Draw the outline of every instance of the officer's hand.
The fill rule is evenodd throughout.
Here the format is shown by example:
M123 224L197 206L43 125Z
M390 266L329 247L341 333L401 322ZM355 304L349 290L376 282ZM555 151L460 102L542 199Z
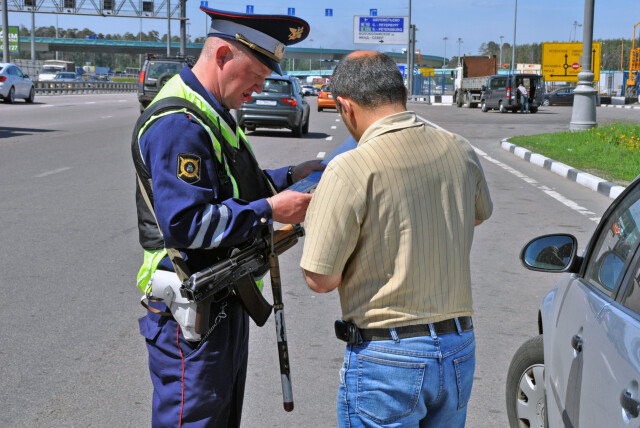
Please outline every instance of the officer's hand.
M310 160L302 163L294 167L292 171L292 178L294 183L305 178L314 171L320 171L324 170L326 166L321 163L321 160Z
M293 224L303 222L306 214L307 209L312 197L313 196L310 194L286 190L268 199L273 211L272 217L274 221L286 224Z

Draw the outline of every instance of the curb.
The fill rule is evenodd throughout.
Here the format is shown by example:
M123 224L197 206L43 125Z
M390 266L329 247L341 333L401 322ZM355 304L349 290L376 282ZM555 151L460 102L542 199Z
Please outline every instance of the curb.
M612 199L614 199L624 191L625 187L615 184L562 163L533 152L508 142L508 138L501 141L501 148L512 153L526 161L535 164L568 179L600 193Z
M620 105L604 104L600 106L602 107L615 108L634 109L640 109L640 106L628 105Z

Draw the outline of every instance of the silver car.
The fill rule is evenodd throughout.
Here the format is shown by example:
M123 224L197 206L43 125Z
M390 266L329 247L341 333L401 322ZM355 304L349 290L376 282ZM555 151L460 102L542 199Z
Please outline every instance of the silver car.
M19 67L10 63L0 63L0 97L7 103L13 103L16 98L20 98L25 99L26 102L33 103L35 95L34 85L27 75L23 74Z
M581 256L577 255L578 244L574 236L567 234L546 235L532 240L523 247L520 257L526 269L544 272L565 272L564 276L543 299L538 316L539 335L525 342L514 355L507 375L506 394L507 410L511 427L587 427L608 428L640 426L640 287L640 179L636 178L608 208Z
M85 81L81 75L75 72L60 72L56 74L56 75L53 79L53 81L58 82L83 82Z

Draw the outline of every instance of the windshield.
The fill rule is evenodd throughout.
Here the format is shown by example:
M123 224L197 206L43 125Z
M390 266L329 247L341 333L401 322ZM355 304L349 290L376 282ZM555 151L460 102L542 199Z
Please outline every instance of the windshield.
M291 82L285 80L273 79L265 79L263 86L263 92L278 93L284 93L291 94Z
M165 73L170 73L175 74L179 73L183 66L181 63L173 62L150 62L147 76L150 78L157 78L161 75Z
M42 73L56 73L60 71L60 68L53 67L49 66L50 67L44 67L42 71Z
M73 73L58 73L56 76L56 78L73 78L75 77Z

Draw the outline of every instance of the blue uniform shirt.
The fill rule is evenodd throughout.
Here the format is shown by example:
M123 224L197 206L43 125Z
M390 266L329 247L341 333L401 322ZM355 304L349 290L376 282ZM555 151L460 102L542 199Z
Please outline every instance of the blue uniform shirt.
M140 140L140 148L146 165L152 177L155 214L162 231L166 247L180 249L193 271L200 270L211 265L211 251L201 251L232 247L245 241L266 225L260 220L265 219L272 224L271 210L265 199L250 201L233 198L232 183L221 184L218 179L218 162L214 155L209 137L205 129L186 114L171 114L159 119L149 127ZM198 80L188 66L179 73L182 80L192 89L203 97L228 125L231 129L236 130L236 122L228 110L223 108ZM200 159L197 181L189 183L178 177L180 158ZM278 191L287 187L287 166L279 169L265 171ZM166 257L159 266L164 269L173 270L170 260Z

